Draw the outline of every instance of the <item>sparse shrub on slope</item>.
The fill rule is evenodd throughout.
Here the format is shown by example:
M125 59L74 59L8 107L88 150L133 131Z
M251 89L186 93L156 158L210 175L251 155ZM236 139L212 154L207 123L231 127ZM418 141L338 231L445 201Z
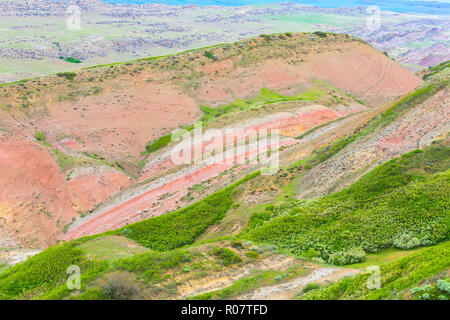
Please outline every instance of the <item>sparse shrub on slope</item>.
M225 266L228 266L242 261L242 259L240 256L230 249L221 247L218 247L214 248L212 253L219 258L220 262Z
M100 285L101 290L103 295L109 299L118 300L127 300L131 298L137 294L139 290L132 275L127 272L115 272L107 275Z
M73 72L60 72L62 73L57 73L57 76L65 78L68 80L72 81L75 78L77 74Z

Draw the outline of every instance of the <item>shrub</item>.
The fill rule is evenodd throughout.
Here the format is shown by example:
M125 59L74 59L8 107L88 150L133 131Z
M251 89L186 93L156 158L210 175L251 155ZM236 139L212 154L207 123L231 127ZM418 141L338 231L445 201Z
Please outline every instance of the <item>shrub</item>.
M72 72L60 72L62 73L57 73L57 76L65 78L68 80L72 81L76 76L76 73Z
M365 251L360 248L350 248L352 249L337 252L330 255L329 260L328 262L332 264L339 265L353 264L354 263L362 262L366 259L366 255Z
M262 34L259 36L263 38L267 41L270 41L272 39L272 35L266 34Z
M445 280L438 280L437 283L437 288L442 291L446 293L446 294L450 294L450 283L449 279Z
M310 259L314 258L319 257L320 253L316 250L313 248L309 248L309 249L302 253L302 257L303 256L306 258Z
M184 273L188 273L192 270L188 267L184 267L183 270Z
M46 137L45 133L44 133L40 131L36 131L34 137L35 135L35 139L42 143L45 143L46 141Z
M172 134L169 134L162 136L155 140L146 144L145 148L147 153L151 153L156 151L166 146L171 142L172 138Z
M251 250L246 252L245 253L245 254L248 258L253 259L257 259L259 257L259 253L255 251Z
M8 269L0 275L0 297L7 298L13 298L19 296L26 291L39 287L44 289L54 287L67 278L66 270L69 265L80 265L84 254L81 250L73 248L67 245L60 245L49 248L25 261L24 263L18 264Z
M327 33L322 31L316 31L314 32L313 33L313 34L318 36L322 38L323 38L327 37Z
M138 254L131 257L118 260L114 265L115 269L131 272L135 274L147 282L154 283L161 281L164 273L171 268L174 268L188 262L192 261L193 257L187 251L181 250L172 250L174 251L162 252L153 252Z
M204 56L210 59L217 60L217 56L213 53L210 51L205 51L204 54Z
M127 300L131 298L136 295L139 291L137 286L134 281L133 277L127 272L114 272L116 273L109 274L100 286L103 294L107 297L111 299L118 300Z
M405 250L410 249L417 247L419 247L421 244L419 239L411 234L412 233L405 233L393 240L393 246L399 249Z
M321 288L319 287L321 286L317 283L309 283L303 288L302 293L305 293L313 290Z
M134 240L143 246L156 250L163 251L175 249L190 244L211 225L220 221L229 209L232 203L231 192L238 185L258 175L260 172L255 172L236 182L227 188L213 194L200 201L180 210L129 225L114 232Z
M234 239L233 241L232 239L231 246L234 248L241 249L243 246L242 242L241 241L241 240Z
M409 297L408 292L414 297L420 299L425 298L436 299L447 298L450 296L437 287L438 283L433 284L432 282L436 275L444 274L448 271L449 241L442 243L411 254L405 257L380 265L380 273L382 286L378 289L369 289L366 282L371 275L367 273L359 274L353 277L348 277L317 289L300 296L300 299L311 300L328 300L332 299L355 300L377 300L384 299L389 300L404 299ZM426 282L428 285L421 287L417 286ZM429 294L423 297L423 294Z
M225 266L228 266L242 261L242 258L237 254L233 251L227 248L222 248L216 247L215 249L214 247L212 254L219 258L220 262Z

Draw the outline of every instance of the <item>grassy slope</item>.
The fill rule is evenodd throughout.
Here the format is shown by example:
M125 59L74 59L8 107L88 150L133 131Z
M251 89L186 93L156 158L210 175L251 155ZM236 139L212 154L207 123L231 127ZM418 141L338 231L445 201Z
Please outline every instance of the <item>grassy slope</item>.
M310 300L323 299L391 299L418 298L414 295L411 295L411 290L426 283L431 284L436 283L438 279L448 279L448 270L450 263L450 242L447 241L419 252L414 253L406 257L381 265L380 271L381 277L381 288L372 290L367 287L367 282L371 274L361 274L351 278L344 279L321 288L309 292L301 296L300 299ZM450 291L445 292L440 292L434 298L442 299L438 296L445 296L447 300L450 296Z
M249 231L243 236L252 240L276 245L294 254L309 257L318 257L327 262L341 264L349 263L340 261L340 256L345 256L344 252L353 248L360 248L367 252L375 252L381 249L394 246L402 249L434 244L448 238L450 225L449 215L450 199L449 185L450 175L450 147L443 142L432 145L423 151L417 150L385 163L362 177L348 188L340 192L306 203L302 202L286 210L271 209L251 216ZM352 262L364 259L361 257Z

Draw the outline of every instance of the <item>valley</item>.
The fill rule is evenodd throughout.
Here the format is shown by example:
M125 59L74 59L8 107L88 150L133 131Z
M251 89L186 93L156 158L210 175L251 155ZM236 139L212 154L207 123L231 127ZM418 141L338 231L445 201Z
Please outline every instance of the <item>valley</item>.
M449 62L444 62L424 73L422 79L359 38L343 34L319 32L294 33L286 32L258 36L233 43L162 56L100 66L0 85L0 271L0 299L403 299L448 298L449 177ZM181 153L201 161L179 163L172 157L180 144L172 139L173 131L189 133L214 131L217 137L195 140ZM73 291L66 284L66 269L73 264L81 269L81 288ZM279 130L279 141L272 140L262 148L250 138L253 131L272 137L272 130ZM370 273L367 266L379 266L381 287L368 287ZM268 174L267 163L260 161L269 155L278 154L278 169ZM223 146L234 146L230 155ZM214 160L221 155L226 161Z

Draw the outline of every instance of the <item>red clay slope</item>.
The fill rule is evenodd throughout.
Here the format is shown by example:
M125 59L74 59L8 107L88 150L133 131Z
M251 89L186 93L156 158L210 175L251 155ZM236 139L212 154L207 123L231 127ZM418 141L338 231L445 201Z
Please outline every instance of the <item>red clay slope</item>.
M25 246L44 247L60 238L66 224L118 192L130 186L133 182L120 170L105 168L105 162L110 165L118 163L138 180L140 155L147 142L201 117L199 106L203 104L221 105L239 98L256 97L264 87L285 94L295 94L309 87L315 78L330 83L336 88L348 91L372 106L388 102L413 90L421 80L369 45L347 35L330 35L325 38L316 37L313 41L310 34L293 34L292 38L273 36L270 42L260 37L225 46L209 49L218 59L208 59L202 50L164 58L79 71L73 81L58 75L0 87L0 130L4 137L0 142L3 161L0 167L0 202L1 216L8 224L9 233L1 231L0 235L7 234L9 243L18 242ZM44 132L51 147L78 160L66 168L59 168L51 148L39 146L33 136L37 130ZM93 164L85 153L98 155L105 161ZM300 122L294 125L306 126Z

